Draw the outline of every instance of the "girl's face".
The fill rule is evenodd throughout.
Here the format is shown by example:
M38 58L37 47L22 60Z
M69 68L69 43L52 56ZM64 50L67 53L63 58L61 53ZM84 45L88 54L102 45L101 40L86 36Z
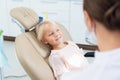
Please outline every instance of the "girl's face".
M46 43L44 44L49 44L53 47L60 45L62 42L63 44L63 37L62 33L60 29L57 25L52 25L45 27L43 34L43 37L42 42Z

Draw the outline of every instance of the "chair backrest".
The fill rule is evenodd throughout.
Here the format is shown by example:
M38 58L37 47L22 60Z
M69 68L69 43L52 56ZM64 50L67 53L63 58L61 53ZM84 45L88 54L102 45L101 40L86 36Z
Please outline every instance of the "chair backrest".
M48 56L50 51L48 47L45 45L39 42L38 41L37 39L34 31L30 31L30 32L21 33L20 35L16 36L15 42L16 52L18 59L22 65L24 69L28 74L32 80L55 80L55 78L54 78L52 70L49 65L47 61ZM39 17L32 9L24 7L16 7L18 8L13 8L10 13L11 16L15 19L21 24L23 25L24 29L25 29L29 30L30 28L35 27L35 26L38 22L39 21ZM64 36L64 40L72 40L69 33L65 28L65 27L59 24L61 29L62 29Z

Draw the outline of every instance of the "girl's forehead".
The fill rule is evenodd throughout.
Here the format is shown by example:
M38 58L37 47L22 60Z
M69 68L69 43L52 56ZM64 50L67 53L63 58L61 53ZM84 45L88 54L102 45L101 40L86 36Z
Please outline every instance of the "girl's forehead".
M47 26L46 25L45 30L50 30L59 29L59 26L54 24L52 24Z

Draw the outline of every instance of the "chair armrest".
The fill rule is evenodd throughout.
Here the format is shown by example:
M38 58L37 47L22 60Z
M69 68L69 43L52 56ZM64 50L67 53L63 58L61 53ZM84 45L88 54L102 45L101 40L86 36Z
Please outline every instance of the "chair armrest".
M87 57L94 57L95 56L95 52L86 52L84 56Z

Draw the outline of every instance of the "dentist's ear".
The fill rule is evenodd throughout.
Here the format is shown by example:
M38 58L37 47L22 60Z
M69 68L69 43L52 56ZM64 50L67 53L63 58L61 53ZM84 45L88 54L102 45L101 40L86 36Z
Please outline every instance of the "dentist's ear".
M91 32L92 30L93 25L93 21L91 17L90 16L87 11L84 10L84 14L85 22L87 26L89 31Z

